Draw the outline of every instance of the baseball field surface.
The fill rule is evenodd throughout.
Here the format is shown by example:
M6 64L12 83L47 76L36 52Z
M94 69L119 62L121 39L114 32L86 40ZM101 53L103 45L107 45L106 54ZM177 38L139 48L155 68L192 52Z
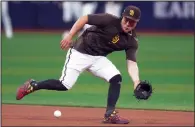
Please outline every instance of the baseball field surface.
M101 123L105 110L106 102L107 98L108 84L103 80L94 76L87 72L82 73L78 80L71 90L64 92L51 91L41 90L27 96L18 102L15 98L16 89L27 80L31 78L39 81L51 78L59 79L65 61L66 51L60 50L61 33L25 32L15 32L13 39L7 39L2 33L2 42L1 46L2 60L2 85L1 89L2 101L2 125L5 126L108 126ZM121 92L117 107L121 117L125 117L129 119L131 123L126 126L139 126L143 125L148 126L169 126L173 125L180 126L194 126L194 39L193 35L165 34L140 34L139 39L138 64L140 72L140 78L148 80L152 83L154 90L152 97L146 101L137 101L133 95L133 85L127 71L125 56L125 52L116 52L108 56L108 57L116 66L120 71L123 77ZM56 119L53 115L54 110L59 110L62 112L62 116Z
M103 116L104 112L104 108L96 108L68 107L46 106L14 105L3 105L2 111L3 109L2 116L3 116L2 123L3 126L117 126L119 125L105 124L101 123ZM126 125L120 125L123 126L193 126L194 124L194 118L193 120L194 115L193 112L186 112L162 111L140 110L121 109L120 114L124 117L129 119L130 123ZM58 118L54 117L53 112L57 109L58 109L62 112L62 116Z

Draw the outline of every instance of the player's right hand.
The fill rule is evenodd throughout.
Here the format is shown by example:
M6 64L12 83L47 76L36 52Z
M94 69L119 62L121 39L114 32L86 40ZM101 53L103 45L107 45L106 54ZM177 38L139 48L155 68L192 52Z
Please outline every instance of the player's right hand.
M62 41L60 43L61 49L64 49L62 50L67 49L69 48L72 41L72 37L71 34L67 34L69 35L66 35Z

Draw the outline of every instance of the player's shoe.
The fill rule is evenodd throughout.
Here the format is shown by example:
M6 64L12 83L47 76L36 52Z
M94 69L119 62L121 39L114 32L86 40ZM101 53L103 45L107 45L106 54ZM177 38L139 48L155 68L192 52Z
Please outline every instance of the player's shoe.
M21 100L23 97L33 92L34 92L32 84L33 82L34 84L35 80L31 79L29 80L28 80L21 86L17 89L16 98L17 100Z
M106 115L104 116L104 120L101 122L105 123L116 124L128 124L129 122L130 121L124 118L121 118L117 113L119 112L113 111L110 115Z

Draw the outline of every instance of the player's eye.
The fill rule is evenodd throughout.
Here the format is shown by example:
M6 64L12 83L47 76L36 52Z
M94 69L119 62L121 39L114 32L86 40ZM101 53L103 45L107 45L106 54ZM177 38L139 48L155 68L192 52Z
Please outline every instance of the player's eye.
M125 23L129 23L127 24L132 27L136 24L136 21L130 19L125 17Z

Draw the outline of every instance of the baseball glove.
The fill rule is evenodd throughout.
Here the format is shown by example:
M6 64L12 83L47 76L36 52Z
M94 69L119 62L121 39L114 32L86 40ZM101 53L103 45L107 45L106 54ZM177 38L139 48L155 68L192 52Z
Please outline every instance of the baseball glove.
M147 100L152 94L152 90L153 92L152 86L149 82L145 80L146 81L141 81L137 86L134 91L134 96L137 98L135 99L142 100Z

